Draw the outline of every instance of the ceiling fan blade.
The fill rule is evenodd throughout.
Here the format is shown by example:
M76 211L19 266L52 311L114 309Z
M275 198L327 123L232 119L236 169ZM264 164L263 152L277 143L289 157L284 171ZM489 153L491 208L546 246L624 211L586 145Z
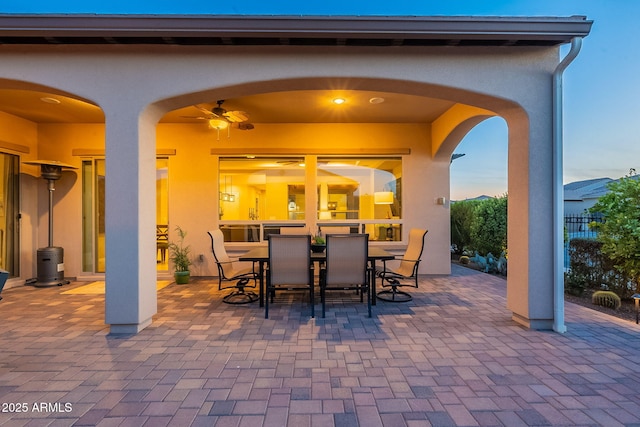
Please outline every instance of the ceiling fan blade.
M179 116L182 118L192 119L205 120L209 120L214 117L210 115L209 117L199 116Z
M237 123L241 122L245 122L249 120L248 114L246 112L240 111L227 111L223 113L224 117L231 122Z
M212 114L212 110L209 108L199 105L195 105L193 106L202 112L207 115L211 115Z

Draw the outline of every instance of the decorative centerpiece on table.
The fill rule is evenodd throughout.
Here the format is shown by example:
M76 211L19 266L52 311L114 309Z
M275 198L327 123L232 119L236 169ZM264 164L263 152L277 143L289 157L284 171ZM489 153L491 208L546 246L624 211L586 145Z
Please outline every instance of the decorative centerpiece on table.
M325 238L319 235L313 235L311 241L311 248L312 252L316 253L320 253L324 251L326 247L326 243Z

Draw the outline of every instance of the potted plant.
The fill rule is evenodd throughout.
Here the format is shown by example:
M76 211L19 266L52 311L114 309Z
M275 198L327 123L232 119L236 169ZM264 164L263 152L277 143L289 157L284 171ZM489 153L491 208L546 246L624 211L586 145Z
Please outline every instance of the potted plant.
M168 246L170 260L173 264L175 270L174 275L176 284L188 284L190 277L190 273L189 268L192 263L189 258L190 246L184 244L184 240L187 233L178 226L177 225L176 230L179 240L176 242L170 242Z
M313 235L311 241L311 248L313 252L320 253L324 251L326 246L326 243L325 238L320 235Z

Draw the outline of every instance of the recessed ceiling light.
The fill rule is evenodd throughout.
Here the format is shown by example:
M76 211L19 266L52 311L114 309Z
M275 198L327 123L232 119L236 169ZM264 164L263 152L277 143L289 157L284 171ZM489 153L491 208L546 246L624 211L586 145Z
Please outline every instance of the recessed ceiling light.
M339 105L344 103L347 101L343 98L335 98L334 100L333 98L333 103Z
M380 97L373 97L369 99L370 104L379 104L384 102L385 100L384 98Z
M40 100L45 103L54 104L60 104L61 102L59 99L51 97L41 97Z

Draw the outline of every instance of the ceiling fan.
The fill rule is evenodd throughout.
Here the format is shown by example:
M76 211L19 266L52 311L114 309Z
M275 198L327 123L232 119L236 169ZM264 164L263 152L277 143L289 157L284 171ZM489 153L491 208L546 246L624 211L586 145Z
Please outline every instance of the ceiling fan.
M218 100L216 107L210 109L201 105L195 105L193 106L204 114L201 116L182 116L182 117L208 121L209 128L218 130L218 139L219 139L219 130L229 129L232 127L241 130L250 130L254 129L254 125L249 122L249 117L247 113L243 111L229 111L221 107L225 100Z

